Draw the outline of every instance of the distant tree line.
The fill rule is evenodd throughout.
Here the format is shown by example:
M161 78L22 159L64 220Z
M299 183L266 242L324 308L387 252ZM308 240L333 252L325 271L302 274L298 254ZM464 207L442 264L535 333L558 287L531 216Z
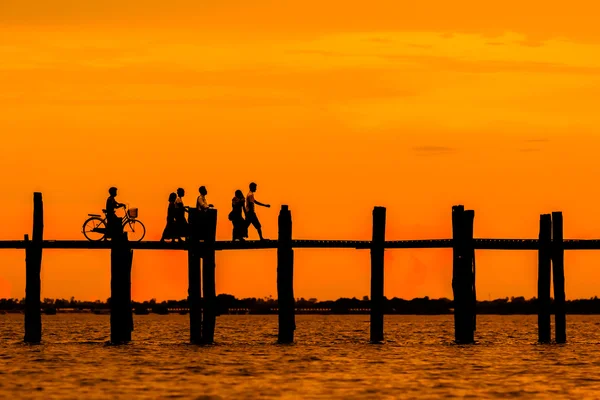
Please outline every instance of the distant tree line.
M453 313L453 301L447 298L435 299L426 297L407 300L397 298L385 299L385 314L414 315L440 315ZM365 296L361 299L355 298L341 298L334 301L320 301L314 298L307 299L301 298L296 300L297 313L344 314L369 314L370 304L369 296ZM248 298L238 299L228 294L219 294L217 298L220 314L236 313L253 314L277 314L277 300L270 297L266 298ZM515 314L537 314L537 298L526 299L522 297L507 298L477 302L477 314L502 314L506 315ZM68 299L42 299L42 310L49 313L59 311L88 312L101 312L109 309L110 299L106 301L81 301L72 297ZM132 307L137 314L155 313L159 314L178 313L185 313L188 308L188 300L170 300L159 302L154 299L143 302L132 302ZM600 300L597 296L590 299L571 300L566 302L566 310L568 314L600 314ZM24 310L25 299L0 299L0 311L7 312L19 312Z

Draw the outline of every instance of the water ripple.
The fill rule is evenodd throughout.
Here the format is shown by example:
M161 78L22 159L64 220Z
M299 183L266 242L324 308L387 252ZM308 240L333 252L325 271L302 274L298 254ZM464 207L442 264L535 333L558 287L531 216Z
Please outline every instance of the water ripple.
M45 342L41 345L23 345L23 315L0 315L0 338L4 338L0 353L0 398L129 398L220 399L293 398L360 399L411 398L436 399L461 397L483 399L506 398L597 398L600 390L600 358L597 354L599 316L568 316L568 345L541 345L536 343L537 316L478 316L477 344L472 346L453 344L452 316L386 316L386 342L382 345L368 345L369 326L364 316L297 316L296 344L276 346L277 316L219 316L214 346L189 346L188 316L136 316L134 342L125 346L106 346L110 329L108 316L83 314L43 316Z

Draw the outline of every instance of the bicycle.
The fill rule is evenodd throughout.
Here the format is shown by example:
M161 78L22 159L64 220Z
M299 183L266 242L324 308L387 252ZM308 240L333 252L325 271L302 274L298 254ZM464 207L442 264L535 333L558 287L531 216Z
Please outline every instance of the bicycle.
M88 214L89 218L84 222L82 229L83 235L90 241L96 241L107 240L107 223L106 210L101 210L105 214L104 218L99 214ZM127 233L129 241L139 242L145 237L146 229L143 223L137 219L138 213L138 209L125 207L125 215L122 219L123 232Z

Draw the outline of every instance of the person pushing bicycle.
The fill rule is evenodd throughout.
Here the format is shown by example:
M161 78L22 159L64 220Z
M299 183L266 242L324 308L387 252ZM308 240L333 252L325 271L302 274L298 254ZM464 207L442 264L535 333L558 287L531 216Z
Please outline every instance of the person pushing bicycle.
M122 227L122 218L117 217L115 210L126 206L125 204L117 202L116 198L118 189L116 187L112 187L108 190L110 195L106 202L106 207L105 212L107 220L107 230L110 237L114 237L113 232L120 230Z

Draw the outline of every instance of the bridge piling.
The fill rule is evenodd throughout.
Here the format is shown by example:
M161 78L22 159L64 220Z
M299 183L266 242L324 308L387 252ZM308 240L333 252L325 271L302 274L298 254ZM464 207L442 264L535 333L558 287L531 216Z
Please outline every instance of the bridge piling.
M555 339L556 343L566 343L566 305L564 265L563 221L563 217L562 212L552 212L552 231L553 235L552 242L552 267L554 290L555 331Z
M452 282L454 301L455 341L460 344L468 344L474 342L474 338L476 307L473 234L474 210L464 210L464 206L459 205L452 208L453 252L453 278Z
M217 209L208 209L203 220L205 232L204 250L203 254L202 267L203 299L202 304L203 308L202 325L202 343L211 345L214 341L214 335L217 313L215 271L215 248L217 221Z
M190 325L190 342L193 344L202 344L202 300L201 283L202 279L201 274L201 253L200 240L202 227L197 210L191 209L189 213L190 235L187 249L188 257L188 298Z
M466 242L466 249L465 272L469 276L467 288L468 289L469 297L467 298L469 314L469 318L472 323L470 333L471 331L471 341L474 342L474 333L476 330L476 306L477 302L476 295L475 255L474 242L474 210L465 210L466 226L465 238Z
M111 291L110 308L111 344L124 344L131 341L131 333L133 329L133 320L131 302L131 275L133 256L133 252L125 232L111 238Z
M33 226L32 241L30 242L25 234L26 248L26 273L25 324L25 330L24 341L27 343L37 343L41 342L42 334L41 307L41 282L42 252L44 221L42 193L36 192L34 196Z
M188 296L190 327L190 342L193 344L198 344L202 343L202 310L201 287L201 260L199 246L197 243L192 243L188 251Z
M278 219L278 236L277 259L277 281L278 303L278 321L279 325L278 340L279 343L286 344L294 342L295 320L295 302L293 282L293 271L294 255L292 245L292 223L291 212L287 205L282 205Z
M551 303L550 299L551 285L551 276L552 224L552 216L549 214L543 214L540 217L539 244L538 257L538 334L540 343L549 343L551 340L551 324L550 309Z
M126 322L128 322L128 328L130 329L125 329L125 337L128 342L132 340L132 333L134 330L133 309L132 304L132 298L131 291L132 281L131 277L132 273L132 267L134 252L130 247L128 250L128 256L125 260L125 267L124 272L125 276L124 282L126 297L125 299L124 310L126 313Z
M371 294L370 333L370 339L371 343L381 343L384 339L384 255L385 239L386 217L386 207L375 207L373 211L373 226L371 252Z

